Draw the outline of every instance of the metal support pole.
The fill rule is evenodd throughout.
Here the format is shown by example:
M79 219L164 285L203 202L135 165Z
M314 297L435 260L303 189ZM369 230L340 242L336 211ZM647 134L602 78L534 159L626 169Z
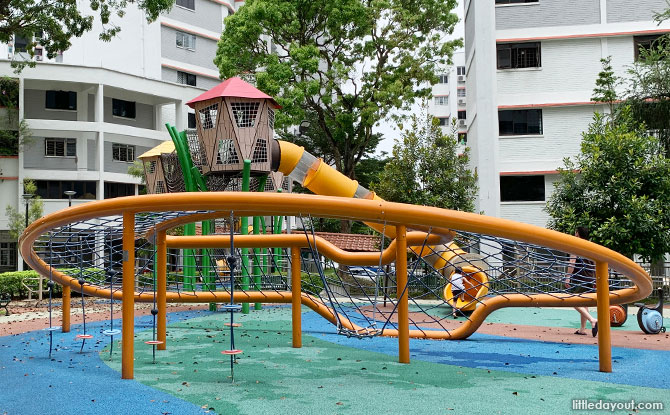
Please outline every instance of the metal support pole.
M67 333L70 332L71 312L71 287L68 285L63 285L62 294L62 322L61 324L63 333Z
M611 341L610 319L609 312L610 303L609 300L609 279L608 265L606 262L596 261L596 277L598 336L599 360L599 367L601 372L612 372Z
M406 228L403 224L396 226L396 269L398 312L398 328L399 350L399 363L410 363L409 346L409 323L408 298L407 285L408 281L407 266L407 251Z
M131 212L123 212L123 238L122 242L123 258L122 301L122 379L134 379L134 305L135 261L135 234L134 229L135 223L135 215Z
M301 327L301 270L300 247L295 246L291 248L291 280L292 302L292 342L293 348L302 348Z
M157 287L157 307L158 311L157 318L157 340L162 341L162 343L157 345L158 350L166 350L166 288L167 256L166 233L164 230L157 233Z

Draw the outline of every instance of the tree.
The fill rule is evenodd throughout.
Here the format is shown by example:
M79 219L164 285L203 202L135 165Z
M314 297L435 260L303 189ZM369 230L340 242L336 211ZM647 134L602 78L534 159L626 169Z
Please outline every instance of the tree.
M591 240L630 257L637 253L647 260L660 259L670 248L670 210L666 208L670 203L670 160L665 158L663 147L658 140L644 131L646 127L635 120L631 109L627 106L619 107L617 123L607 123L602 115L596 114L587 132L583 133L581 152L574 160L566 158L564 167L559 169L560 178L555 184L555 189L546 208L551 217L549 228L572 234L577 226L588 226L591 231Z
M47 57L52 58L59 52L70 48L72 37L79 37L93 28L94 16L81 11L81 2L74 0L60 0L56 1L40 0L0 0L0 42L5 43L12 41L14 34L28 40L26 51L33 56L35 43L34 36L39 37L39 42L46 50ZM121 29L113 23L114 16L123 17L126 9L131 4L135 4L146 13L147 22L153 22L162 12L169 11L175 0L89 0L90 9L96 13L104 27L98 37L104 41L110 41ZM12 62L20 66L35 64L31 60L27 62Z
M468 157L469 149L465 148L462 154L457 154L458 145L455 130L450 134L445 134L434 117L425 114L420 117L412 115L410 128L403 131L401 140L395 143L392 156L385 166L377 181L371 187L384 199L397 202L431 206L466 211L474 211L474 199L477 192L476 176L468 167Z
M254 80L258 88L275 97L284 109L275 117L277 130L309 121L309 137L315 147L322 149L336 169L354 179L356 163L375 150L379 137L372 133L373 127L399 109L409 109L415 98L427 97L431 94L430 84L437 82L436 70L450 61L453 50L462 44L461 40L445 41L445 35L452 32L458 18L450 12L456 5L456 0L418 0L410 2L399 0L364 1L360 0L248 0L237 13L226 18L215 60L222 79L241 74Z
M602 69L598 76L591 100L595 102L599 102L607 104L609 108L609 113L612 121L614 121L615 115L615 106L618 96L616 88L621 84L621 80L615 74L611 64L611 55L606 58L602 58L600 61L602 66Z
M28 214L28 222L31 223L43 216L43 202L38 194L36 194L37 188L36 184L31 179L24 179L24 191L28 194L34 195L30 202ZM20 208L17 209L10 205L6 205L6 215L8 218L9 233L11 238L18 239L25 229L25 215Z

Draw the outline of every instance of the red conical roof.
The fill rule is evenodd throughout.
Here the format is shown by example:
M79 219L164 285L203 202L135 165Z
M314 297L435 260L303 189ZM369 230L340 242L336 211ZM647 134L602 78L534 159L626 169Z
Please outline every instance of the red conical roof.
M187 105L193 108L195 103L215 98L224 97L235 97L257 99L269 99L276 109L282 107L270 96L264 93L238 77L234 77L228 79L197 97L187 102Z

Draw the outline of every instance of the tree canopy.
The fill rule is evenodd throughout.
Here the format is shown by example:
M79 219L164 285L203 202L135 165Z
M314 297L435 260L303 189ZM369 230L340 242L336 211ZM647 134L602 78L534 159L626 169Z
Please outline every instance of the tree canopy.
M46 53L49 58L53 58L59 51L63 51L69 48L73 37L79 37L92 29L95 16L84 13L81 8L81 2L74 0L60 0L56 1L42 0L0 0L0 42L7 43L13 39L13 35L17 35L27 40L27 52L32 55L35 44L33 40L34 36L39 37L39 43L46 49ZM175 0L88 0L91 10L95 12L103 25L103 29L99 35L101 40L108 41L120 31L119 27L114 24L114 17L123 17L127 8L130 4L135 4L146 13L147 22L154 21L162 12L169 11Z
M477 191L476 176L468 167L468 148L464 149L462 154L458 154L458 145L455 131L445 135L436 118L429 115L415 116L411 118L410 128L403 129L402 138L394 144L392 156L385 165L379 179L372 186L373 190L386 200L398 202L439 207L443 208L466 211L474 211L474 199Z
M663 147L658 139L647 134L646 127L635 120L629 106L619 107L615 122L608 122L601 114L596 114L590 127L583 135L580 154L573 160L565 159L565 166L559 169L560 178L555 184L555 189L547 205L547 211L552 217L548 227L572 234L577 226L588 226L591 231L591 240L630 257L637 253L646 259L656 260L670 250L670 187L670 160L665 158Z
M462 44L461 40L447 41L444 36L452 32L458 18L451 11L456 5L456 0L419 0L410 2L399 0L324 0L319 2L300 0L248 0L235 15L227 16L215 60L222 78L241 75L253 78L258 88L275 97L283 108L276 118L277 129L309 122L308 137L312 145L321 149L339 171L353 178L356 164L375 149L380 137L372 133L373 127L399 109L408 109L416 98L427 97L431 94L430 84L437 82L436 72L449 63L453 50Z
M37 220L43 216L43 202L37 193L37 187L34 181L26 178L23 183L25 193L33 195L28 208L28 223L31 223ZM21 207L15 208L10 205L6 205L6 215L8 219L9 236L14 239L18 239L25 229L26 218Z

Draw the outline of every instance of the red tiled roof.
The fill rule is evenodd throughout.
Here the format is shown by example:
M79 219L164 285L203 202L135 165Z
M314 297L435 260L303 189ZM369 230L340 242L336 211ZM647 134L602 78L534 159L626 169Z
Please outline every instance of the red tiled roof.
M331 243L340 249L352 252L379 252L379 247L380 237L377 235L351 234L324 232L315 232L315 235L320 237ZM216 226L215 234L223 235L228 234L228 230L222 226ZM200 224L196 224L196 235L201 235L201 228ZM296 230L292 233L304 233L300 230ZM307 234L311 236L311 231Z
M281 108L277 102L270 96L264 93L238 77L234 77L226 80L195 98L187 102L187 105L194 109L194 103L220 97L236 97L256 99L269 99L276 108Z

